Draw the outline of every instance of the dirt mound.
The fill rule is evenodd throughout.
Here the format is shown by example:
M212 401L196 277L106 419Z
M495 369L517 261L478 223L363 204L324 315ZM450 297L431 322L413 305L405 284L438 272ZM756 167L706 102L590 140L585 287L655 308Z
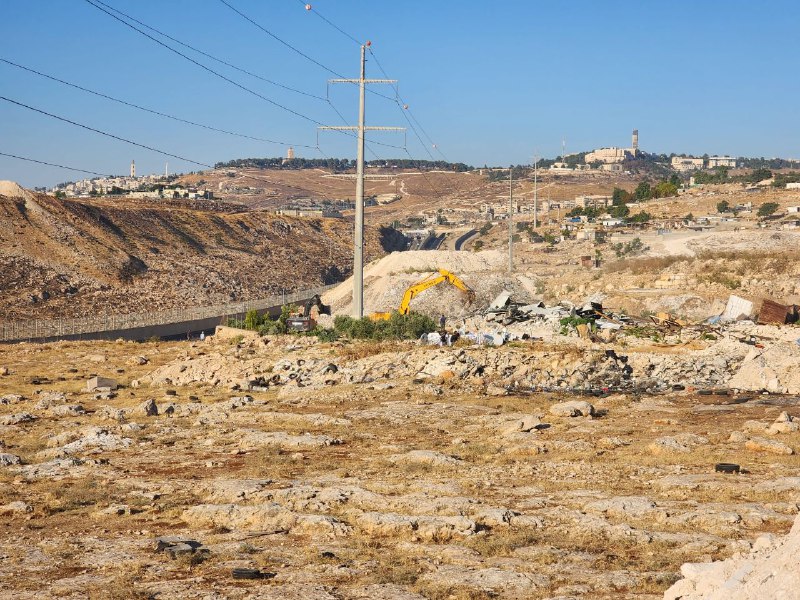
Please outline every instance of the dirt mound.
M422 292L413 300L413 310L434 316L444 313L449 317L463 317L486 307L504 289L511 290L515 298L525 299L531 296L531 282L529 276L509 276L506 270L506 255L498 251L490 250L481 252L423 251L395 252L366 266L364 275L365 295L365 313L397 309L405 290L411 285L433 275L440 269L446 269L458 275L476 294L475 303L469 304L464 293L448 284L443 284ZM352 307L352 296L353 282L351 277L324 296L323 301L333 307L333 312L337 314L350 314Z
M0 180L0 195L6 196L10 198L25 198L31 194L15 182L8 180Z

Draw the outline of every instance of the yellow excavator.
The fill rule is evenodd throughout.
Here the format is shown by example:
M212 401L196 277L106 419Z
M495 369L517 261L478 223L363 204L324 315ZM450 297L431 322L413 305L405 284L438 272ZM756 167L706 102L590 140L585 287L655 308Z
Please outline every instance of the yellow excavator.
M433 274L420 281L413 284L406 289L397 312L403 316L409 313L411 300L423 291L446 281L462 291L467 295L470 304L475 300L475 292L470 288L457 276L453 273L443 269L439 269L437 274ZM392 312L377 312L370 315L370 319L377 321L391 319Z

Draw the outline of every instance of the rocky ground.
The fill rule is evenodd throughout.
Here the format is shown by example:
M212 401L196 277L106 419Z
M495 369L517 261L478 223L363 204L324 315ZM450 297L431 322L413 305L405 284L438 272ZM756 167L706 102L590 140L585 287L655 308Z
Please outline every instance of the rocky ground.
M45 345L23 344L0 347L0 589L16 598L294 598L301 599L660 598L674 584L696 591L697 571L680 565L748 554L759 535L788 533L800 503L800 410L795 396L720 389L754 359L747 346L728 338L676 350L660 344L597 346L574 337L491 348L462 345L440 348L407 343L318 343L314 338L270 337L225 330L201 343L63 342ZM578 394L574 390L616 382L621 393ZM716 463L738 463L740 473L715 472ZM120 388L109 390L94 375L113 378ZM752 550L762 552L780 543L766 538ZM532 392L537 385L564 391Z

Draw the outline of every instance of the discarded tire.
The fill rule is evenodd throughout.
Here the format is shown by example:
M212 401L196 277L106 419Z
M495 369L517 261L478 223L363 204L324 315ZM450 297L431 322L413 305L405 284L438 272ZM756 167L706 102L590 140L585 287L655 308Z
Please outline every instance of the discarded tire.
M740 473L740 465L732 463L717 463L715 466L715 472L730 473Z
M712 395L713 391L711 390L699 390L698 393L698 395L704 396L708 396Z
M672 390L675 391L683 391L686 389L684 385L680 384L675 384L672 386Z

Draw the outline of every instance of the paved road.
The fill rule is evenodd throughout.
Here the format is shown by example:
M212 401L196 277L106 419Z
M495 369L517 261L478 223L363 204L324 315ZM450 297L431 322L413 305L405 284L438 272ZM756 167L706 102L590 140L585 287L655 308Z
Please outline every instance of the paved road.
M422 244L420 248L422 250L437 250L441 245L446 237L445 234L438 234L440 235L429 236Z
M462 250L462 246L468 239L477 234L477 230L473 229L460 236L455 242L454 247L456 251Z

